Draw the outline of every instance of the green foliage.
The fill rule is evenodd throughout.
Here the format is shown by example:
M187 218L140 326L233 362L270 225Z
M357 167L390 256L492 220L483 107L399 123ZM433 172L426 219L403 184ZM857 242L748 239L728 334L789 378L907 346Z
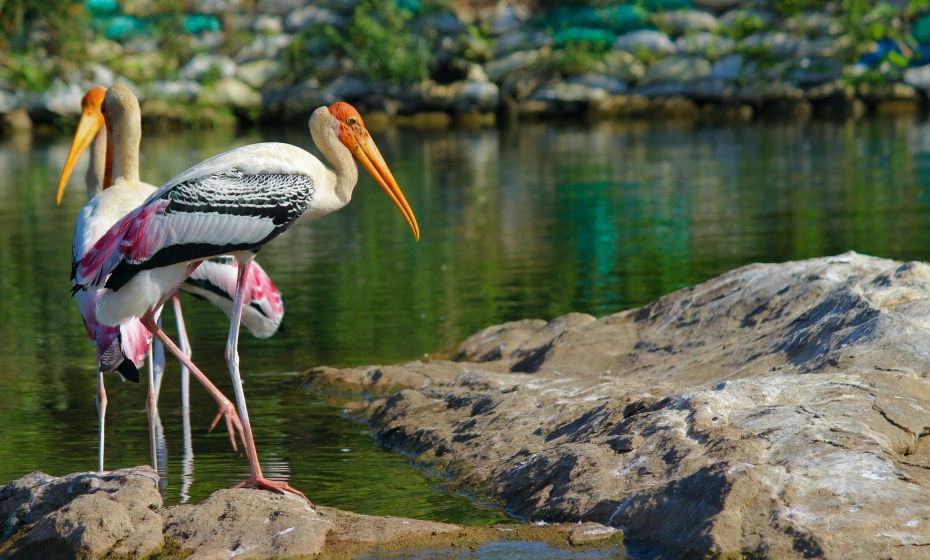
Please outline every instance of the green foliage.
M686 32L684 38L688 46L688 52L698 52L702 55L709 61L713 63L732 50L731 41L727 38L721 35L712 35L703 49L697 49L697 42L696 33L690 32Z
M0 65L0 76L6 79L17 90L40 92L50 88L59 69L49 58L18 54L11 54L6 59L4 64Z
M847 78L852 84L883 84L900 80L905 70L919 54L912 32L922 31L917 25L909 31L905 22L929 6L928 0L912 0L903 13L886 1L882 1L875 3L868 0L842 0L840 4L840 18L847 30L847 34L860 55L875 52L875 41L882 41L886 45L892 43L895 47L886 50L886 54L876 61L874 54L867 69L860 74Z
M660 55L654 52L644 45L637 45L630 52L636 60L642 63L647 67L656 63L661 57Z
M381 2L374 0L364 0L356 8L348 29L347 36L343 41L341 35L330 29L330 40L335 43L341 42L340 46L360 71L373 81L388 81L404 84L410 84L427 78L433 58L425 38L412 35L406 25L412 15L390 2Z
M90 16L81 4L76 4L71 0L47 0L40 2L25 0L0 0L0 51L23 52L40 48L48 55L76 58L84 54L85 33L90 27ZM31 43L31 34L37 31L41 44Z
M493 51L492 44L488 37L474 24L466 26L466 33L461 36L459 43L459 55L464 59L471 62L484 63L493 59Z
M783 17L792 17L800 15L803 11L823 11L827 2L824 0L773 0L772 5L775 11Z
M181 0L159 0L159 7L162 15L155 20L154 24L159 41L161 53L173 63L168 66L178 69L194 55L190 37L182 33L184 18ZM167 78L177 78L176 70Z
M739 53L748 61L755 62L758 69L763 70L775 67L784 60L778 57L773 54L769 45L761 43L750 46L745 46L739 49Z
M874 3L868 0L841 0L841 17L854 44L858 45L885 38L900 40L905 38L901 28L899 13L896 9L886 2Z
M394 2L380 2L376 0L363 0L355 9L347 29L338 29L332 26L311 27L298 34L283 54L284 61L292 71L293 76L313 75L315 70L312 56L308 55L307 43L322 43L328 51L351 60L357 70L374 82L391 82L406 85L428 78L434 59L428 45L428 37L419 37L412 34L408 28L408 23L412 16L411 12L400 8ZM418 11L429 11L435 2L418 7Z
M221 68L217 65L211 65L203 74L200 79L200 83L205 87L214 84L218 82L222 79L222 72Z
M563 49L554 52L550 64L553 71L568 75L581 74L594 70L604 59L609 49L609 45L601 42L569 41Z
M736 17L732 26L725 30L725 33L734 40L740 40L761 30L765 29L765 25L760 15L753 13L743 13Z

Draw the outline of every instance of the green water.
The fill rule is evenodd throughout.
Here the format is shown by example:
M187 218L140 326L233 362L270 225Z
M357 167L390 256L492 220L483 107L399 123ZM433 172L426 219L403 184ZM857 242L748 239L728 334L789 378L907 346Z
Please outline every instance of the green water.
M373 133L419 220L423 238L416 243L395 207L364 173L350 205L332 216L300 226L270 244L258 257L287 298L285 331L264 342L243 336L240 353L259 455L268 474L288 480L317 503L369 514L388 514L475 524L502 520L504 515L442 491L442 481L411 468L407 457L379 448L361 425L284 375L320 365L343 366L396 363L448 348L485 326L523 318L551 318L575 310L599 316L645 304L659 296L753 262L775 262L855 251L900 260L930 260L930 123L917 120L873 120L859 123L756 124L726 127L600 123L420 131L398 127ZM0 137L0 460L0 485L37 469L56 475L96 468L95 356L69 292L70 241L75 217L85 201L79 169L61 207L54 206L54 187L70 141L66 136ZM176 364L170 363L160 408L168 451L164 491L167 502L197 501L246 477L247 461L231 452L225 431L205 433L216 407L200 388L192 389L192 459L184 453ZM146 135L143 140L142 179L158 184L193 163L231 147L268 139L309 146L309 133L300 129ZM149 463L143 387L109 378L107 468ZM223 356L227 319L207 304L186 298L184 303L195 360L226 394L232 394Z

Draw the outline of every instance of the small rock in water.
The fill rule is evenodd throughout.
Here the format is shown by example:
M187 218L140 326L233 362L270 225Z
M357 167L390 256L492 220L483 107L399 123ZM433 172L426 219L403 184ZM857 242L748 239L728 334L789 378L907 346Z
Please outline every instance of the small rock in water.
M572 530L569 536L569 544L576 545L587 544L613 536L618 530L612 527L592 522L584 522L576 525Z

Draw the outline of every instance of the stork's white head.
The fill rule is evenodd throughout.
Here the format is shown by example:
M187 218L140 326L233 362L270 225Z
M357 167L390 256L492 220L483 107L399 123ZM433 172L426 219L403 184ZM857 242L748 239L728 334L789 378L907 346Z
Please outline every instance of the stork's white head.
M419 229L414 215L401 190L366 128L359 112L350 103L338 102L327 107L322 107L316 110L311 118L311 131L316 120L321 118L325 124L324 129L332 131L328 135L344 145L378 183L402 213L416 239L419 239Z

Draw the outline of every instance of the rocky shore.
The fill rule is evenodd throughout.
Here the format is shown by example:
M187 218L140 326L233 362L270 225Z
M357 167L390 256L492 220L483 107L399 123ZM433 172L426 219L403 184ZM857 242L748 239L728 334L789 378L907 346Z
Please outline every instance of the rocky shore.
M356 412L383 445L410 455L417 466L445 475L452 489L499 506L528 521L549 521L549 535L522 533L518 539L553 539L561 546L617 546L620 540L652 551L656 557L849 558L924 558L930 539L930 335L930 265L848 254L796 262L751 265L661 298L644 307L600 318L574 313L549 321L527 320L486 328L445 354L399 365L342 369L320 368L305 372L306 385L315 394L356 403ZM453 526L373 518L306 507L299 501L250 490L222 490L200 505L163 509L150 471L135 469L118 481L85 472L58 479L35 473L0 489L0 558L25 558L39 550L82 551L100 526L112 534L85 557L142 557L167 546L174 558L211 543L216 557L254 546L256 558L345 553L352 546L349 556L380 546L468 547L494 536ZM274 548L302 534L319 548ZM117 521L102 521L113 500L123 501ZM183 524L198 517L199 530ZM144 532L153 544L141 550ZM397 529L368 532L371 526ZM238 500L256 501L245 509ZM235 520L251 528L242 533Z
M321 3L298 0L212 0L169 12L160 0L84 2L86 29L79 61L52 56L45 45L55 39L39 19L28 29L30 53L0 53L0 111L7 129L25 128L78 114L80 97L91 85L128 84L141 99L146 121L164 126L213 125L238 121L291 122L304 119L315 107L341 99L359 104L367 111L434 125L452 122L493 123L497 118L574 117L720 118L746 120L763 114L852 116L919 111L926 107L930 76L930 17L904 0L877 3L764 0L649 0L641 2L453 2L335 0Z

